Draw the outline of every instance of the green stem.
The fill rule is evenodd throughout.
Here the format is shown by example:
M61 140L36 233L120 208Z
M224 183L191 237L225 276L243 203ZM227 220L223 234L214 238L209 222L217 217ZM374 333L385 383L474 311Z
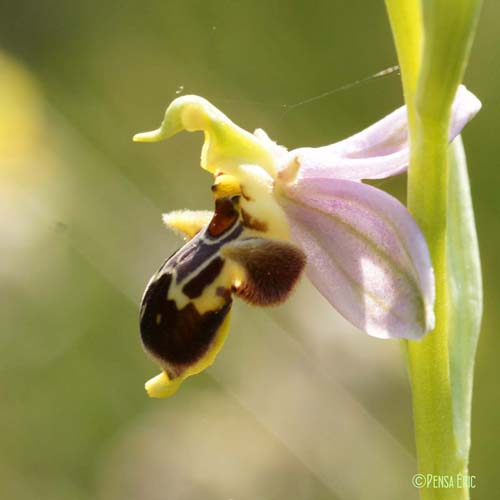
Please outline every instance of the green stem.
M415 0L407 0L402 2L398 0L386 0L386 5L393 35L395 40L402 80L405 100L407 104L408 124L411 138L416 130L416 118L414 102L416 91L421 59L422 40L421 31L421 10L419 1Z
M450 377L449 338L450 319L453 314L449 301L447 265L448 150L448 130L453 99L464 70L479 10L479 1L463 0L452 2L444 0L385 0L400 62L405 100L407 105L410 142L410 164L408 174L408 207L423 231L428 243L436 279L436 327L421 342L407 341L407 357L412 389L415 432L419 469L422 474L444 475L456 478L458 474L466 474L468 454L459 449L457 442L463 442L462 436L458 436L454 427L453 382ZM466 488L430 488L421 489L421 499L466 499L470 496Z
M436 328L420 342L408 342L408 358L413 397L414 424L419 467L421 473L456 477L467 472L467 463L458 452L455 438L452 401L452 390L449 372L449 353L448 348L449 326L449 318L446 249L446 220L448 168L446 131L438 124L422 119L412 159L413 165L424 167L410 170L409 177L408 205L425 234L428 242L436 279ZM467 490L430 488L421 490L421 499L449 499L468 498ZM445 148L441 148L444 138ZM439 168L432 167L439 164Z

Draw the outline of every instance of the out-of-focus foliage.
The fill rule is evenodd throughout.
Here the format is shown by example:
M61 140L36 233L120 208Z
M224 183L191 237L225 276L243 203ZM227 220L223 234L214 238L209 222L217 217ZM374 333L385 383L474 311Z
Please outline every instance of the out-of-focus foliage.
M415 468L409 391L397 343L367 338L343 322L308 284L302 284L287 305L262 311L238 304L228 344L209 373L188 382L172 400L148 400L142 383L157 370L141 351L137 328L138 302L149 276L181 242L162 228L160 213L178 208L210 209L210 177L198 168L201 137L186 134L164 144L143 146L130 142L133 133L155 127L169 101L179 92L200 94L210 99L246 128L263 127L289 147L331 143L373 122L402 103L400 84L393 76L308 104L285 110L282 104L292 104L395 64L395 54L383 4L366 0L350 2L279 2L263 3L182 1L105 3L49 1L4 4L0 24L0 200L1 374L0 497L14 499L238 499L417 498L410 480ZM499 170L495 160L499 70L496 58L500 6L490 1L485 6L465 83L483 100L483 111L464 132L485 276L485 320L478 355L473 408L471 473L478 476L474 499L490 498L497 489L500 405L498 397L498 281ZM402 196L405 179L376 184Z

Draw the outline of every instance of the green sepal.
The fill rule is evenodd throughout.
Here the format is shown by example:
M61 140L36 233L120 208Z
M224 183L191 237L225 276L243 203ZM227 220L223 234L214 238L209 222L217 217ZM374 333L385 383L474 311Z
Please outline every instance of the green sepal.
M457 451L463 458L467 459L470 446L470 424L474 360L479 336L483 306L482 278L478 244L465 153L461 138L457 137L450 148L449 160L449 189L447 239L447 250L450 318L449 341L450 380L452 392L454 428L457 444Z

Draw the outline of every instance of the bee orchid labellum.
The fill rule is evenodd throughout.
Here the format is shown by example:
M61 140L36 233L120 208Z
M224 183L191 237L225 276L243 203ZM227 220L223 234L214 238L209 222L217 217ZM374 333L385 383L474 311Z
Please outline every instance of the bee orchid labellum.
M183 130L204 132L205 140L201 157L201 167L214 174L215 213L179 211L164 216L165 224L192 239L161 266L148 285L141 306L141 334L145 349L162 368L162 373L145 384L151 397L164 397L173 394L184 379L203 370L212 363L226 337L233 294L260 307L275 304L286 299L305 267L309 278L330 303L350 322L370 335L381 338L404 338L418 340L434 328L434 275L426 242L420 229L406 208L396 199L376 188L362 183L361 179L378 179L404 172L407 168L409 152L405 107L400 108L358 134L329 146L288 150L274 142L260 128L253 135L237 126L204 98L184 95L171 102L159 130L135 135L134 141L153 142L168 138ZM461 85L455 99L449 136L450 142L481 107L478 99Z
M265 237L266 226L258 223L245 213L240 206L241 195L234 192L228 196L227 184L216 180L214 184L215 198L215 211L207 223L207 212L180 211L163 216L167 225L191 238L185 245L167 260L149 282L142 300L140 318L140 326L142 341L146 351L163 368L163 372L145 385L150 397L165 397L174 393L185 378L198 373L212 364L225 339L227 334L233 294L253 304L263 306L276 304L286 299L305 267L305 257L302 251L290 242Z

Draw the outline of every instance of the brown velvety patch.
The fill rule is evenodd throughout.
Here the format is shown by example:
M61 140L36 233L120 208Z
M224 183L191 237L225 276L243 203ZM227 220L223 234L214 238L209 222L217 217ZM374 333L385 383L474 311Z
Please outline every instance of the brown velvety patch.
M221 198L216 200L215 205L215 210L214 215L208 227L208 232L210 236L217 237L221 235L225 232L238 220L239 216L238 212L234 207L234 203L231 198Z
M262 232L266 232L268 229L268 225L264 222L257 219L253 217L247 212L243 209L241 209L242 221L243 226L252 229Z
M283 241L260 238L250 238L229 244L224 247L223 255L241 265L245 271L245 280L233 290L237 295L251 304L263 306L276 304L285 300L289 295L304 269L306 262L306 258L303 252L294 245Z

